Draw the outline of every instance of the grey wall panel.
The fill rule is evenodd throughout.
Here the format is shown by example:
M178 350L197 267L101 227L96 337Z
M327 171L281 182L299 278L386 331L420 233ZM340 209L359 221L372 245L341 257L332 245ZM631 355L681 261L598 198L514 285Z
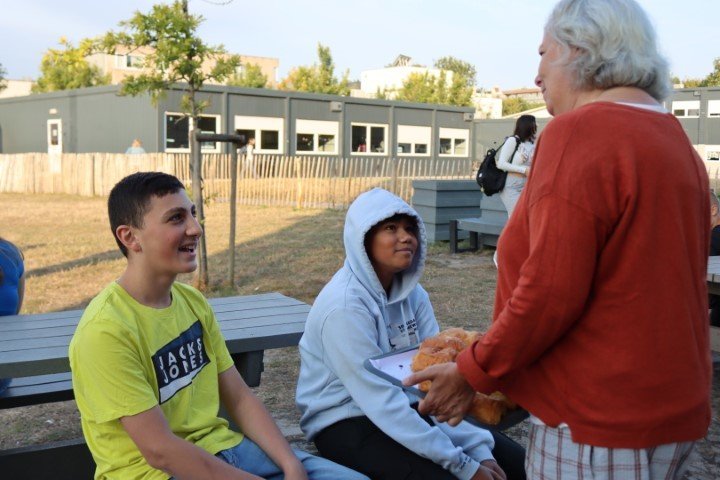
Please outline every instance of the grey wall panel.
M339 121L340 117L340 112L330 112L330 101L322 100L316 100L292 98L291 101L292 120L294 125L294 120L299 118L303 119L329 121Z
M424 110L399 107L395 107L395 120L396 124L400 125L423 126L430 126L432 122L432 110Z
M124 153L135 138L140 139L146 152L158 152L158 131L157 112L150 102L149 96L143 95L135 97L117 95L113 92L103 92L95 94L75 97L77 115L73 130L76 140L73 150L78 153L99 152Z
M47 119L62 119L63 152L68 152L68 145L70 138L70 129L73 123L71 116L72 112L70 99L67 95L39 96L32 95L30 96L7 99L0 102L0 153L47 152ZM49 113L51 109L55 109L57 113Z
M720 118L708 118L706 121L707 128L706 129L706 144L713 145L720 145Z
M203 112L205 114L220 115L222 112L222 92L196 92L196 102L208 101L208 105ZM170 90L165 97L159 104L168 111L181 112L182 98L184 92L180 90ZM160 109L161 113L166 110Z
M373 105L364 105L348 103L344 104L345 114L345 118L348 123L366 123L389 124L390 108L385 106Z
M678 118L678 120L688 137L693 144L699 144L699 122L697 118Z
M473 122L464 120L464 112L453 112L443 111L438 108L436 116L438 127L444 127L453 128L468 129L472 128Z
M284 108L285 99L276 97L244 95L229 93L229 114L233 117L236 115L278 117L284 117Z

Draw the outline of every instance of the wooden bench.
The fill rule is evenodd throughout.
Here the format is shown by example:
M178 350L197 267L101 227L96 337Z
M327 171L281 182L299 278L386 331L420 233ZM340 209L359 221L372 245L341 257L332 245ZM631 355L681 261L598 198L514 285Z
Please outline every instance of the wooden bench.
M70 371L64 373L41 375L28 377L14 378L8 388L0 394L0 409L4 409L70 400L74 399ZM250 388L260 386L261 374L264 368L263 360L264 356L263 351L256 352L249 352L243 355L238 354L232 355L236 366Z
M0 393L0 409L12 408L24 406L70 400L74 398L72 388L71 375L68 371L64 373L51 374L17 378L13 379L8 389Z
M456 220L451 220L449 225L450 231L449 247L451 253L457 253L463 251L475 251L485 245L497 246L497 239L505 226L505 221L491 220L479 217L477 218L468 218ZM458 232L462 230L468 231L470 247L463 249L459 249L459 236Z
M34 315L5 316L0 324L0 378L13 378L9 388L0 395L0 408L10 408L74 399L67 355L68 345L83 310L76 310ZM264 350L298 345L310 305L277 293L209 299L236 366L249 386L259 386L263 369ZM23 479L60 478L77 479L92 478L95 466L83 438L34 446L0 450L0 470L4 478Z
M507 212L504 205L497 194L490 197L482 196L479 207L479 216L470 218L460 218L450 221L449 228L449 247L451 253L457 253L461 251L474 251L487 245L492 246L497 246L497 242L502 231L507 221ZM470 248L459 249L458 244L463 231L469 232L469 238Z

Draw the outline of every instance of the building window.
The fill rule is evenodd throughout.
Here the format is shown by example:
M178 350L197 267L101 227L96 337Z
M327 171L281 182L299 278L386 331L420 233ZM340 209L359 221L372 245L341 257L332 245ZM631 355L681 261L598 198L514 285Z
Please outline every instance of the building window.
M358 154L386 154L387 125L377 124L357 124L353 123L351 127L351 152Z
M708 117L720 117L720 100L709 100L708 103L708 114L707 112Z
M429 155L430 150L429 146L431 142L431 127L416 126L398 125L397 135L398 143L397 151L398 155Z
M143 68L144 64L145 56L138 54L115 54L116 63L116 67L123 69L139 69Z
M439 128L439 147L438 151L440 156L450 156L467 157L469 152L468 150L469 140L469 130L465 129L445 128Z
M339 128L339 122L296 119L296 152L300 153L331 154L338 154L337 143Z
M165 140L166 138L165 150L170 151L185 150L189 149L189 118L180 114L172 114L166 113L166 119Z
M201 115L198 120L198 127L202 133L210 133L212 134L219 133L219 116ZM201 151L217 153L221 152L218 142L201 142Z
M261 153L276 154L283 153L284 123L284 119L276 117L242 116L235 116L235 130L237 134L244 137L245 144L250 138L255 138L255 153ZM240 144L241 148L244 144Z
M677 117L698 117L700 110L700 100L694 100L690 101L672 101L672 110L673 114Z
M193 126L192 119L180 113L165 113L165 152L189 152L189 133ZM199 123L198 127L202 133L219 133L220 121L220 115L201 115L199 119ZM220 147L218 142L201 142L201 151L207 153L220 153Z

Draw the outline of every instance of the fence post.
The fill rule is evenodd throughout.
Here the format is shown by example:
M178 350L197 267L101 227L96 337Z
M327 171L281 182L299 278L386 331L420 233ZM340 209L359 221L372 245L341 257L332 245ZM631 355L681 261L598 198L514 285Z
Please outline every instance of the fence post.
M391 160L392 175L391 186L392 192L397 195L399 195L398 190L398 161L397 157L392 157Z
M302 177L301 172L300 157L295 156L294 161L295 173L297 182L296 201L296 208L301 208L302 194Z

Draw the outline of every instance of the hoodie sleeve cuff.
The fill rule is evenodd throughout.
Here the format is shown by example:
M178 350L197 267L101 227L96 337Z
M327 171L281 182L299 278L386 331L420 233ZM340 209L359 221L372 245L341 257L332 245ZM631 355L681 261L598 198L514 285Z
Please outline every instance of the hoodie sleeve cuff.
M474 350L476 343L472 346L462 351L456 358L456 362L459 372L472 387L475 391L487 394L489 394L499 389L499 382L485 373L479 366L474 356Z
M476 473L480 466L480 463L469 456L465 455L464 462L461 467L457 470L452 471L451 473L461 480L471 480L474 474Z
M495 461L492 451L490 446L486 444L481 444L470 450L468 452L469 455L478 462L481 463L487 460L491 460Z

